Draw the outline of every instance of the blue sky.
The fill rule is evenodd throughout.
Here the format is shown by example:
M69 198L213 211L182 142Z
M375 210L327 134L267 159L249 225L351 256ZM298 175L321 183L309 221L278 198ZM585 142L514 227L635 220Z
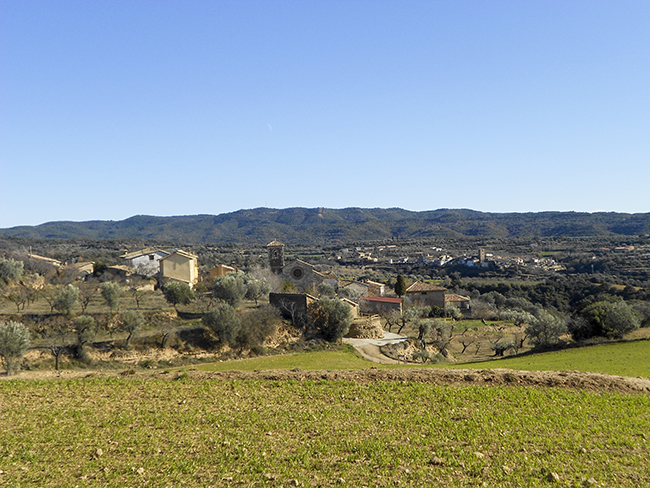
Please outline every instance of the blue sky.
M161 215L216 214L254 207L400 207L412 210L467 208L490 212L589 211L650 212L650 2L644 1L301 1L64 1L0 0L0 226L33 225L55 220L120 220L136 214Z

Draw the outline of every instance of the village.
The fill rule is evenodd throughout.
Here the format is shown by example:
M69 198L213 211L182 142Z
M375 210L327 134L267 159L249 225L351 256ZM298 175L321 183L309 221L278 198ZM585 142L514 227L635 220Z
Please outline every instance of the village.
M129 364L162 365L194 360L242 357L344 343L355 345L360 355L375 362L450 362L483 360L526 352L539 343L526 332L544 309L522 297L538 298L535 284L564 274L564 266L544 252L519 256L511 251L504 254L477 247L471 252L471 242L452 242L447 246L416 242L323 248L288 245L275 239L264 246L191 246L183 248L166 245L139 246L135 243L105 243L103 248L67 243L65 247L44 252L14 248L0 257L0 265L16 269L16 274L6 273L1 283L0 313L4 319L24 322L32 332L32 350L27 356L26 368L86 367L90 365ZM612 288L607 293L626 293L625 299L640 299L641 288ZM568 324L570 310L560 310L553 300L544 306ZM551 344L572 339L564 324L549 340ZM634 250L623 248L600 251L622 256ZM591 285L587 282L581 285L588 293Z

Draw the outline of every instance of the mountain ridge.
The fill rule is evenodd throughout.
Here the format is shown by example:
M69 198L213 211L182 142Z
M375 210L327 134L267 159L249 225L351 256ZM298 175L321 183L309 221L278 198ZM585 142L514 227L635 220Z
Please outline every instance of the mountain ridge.
M650 213L585 212L561 211L495 213L466 209L443 209L420 211L412 211L399 208L372 208L350 207L341 209L294 207L282 209L259 207L215 215L205 214L166 217L143 215L135 215L124 220L60 221L47 222L36 226L22 226L0 229L0 236L42 239L111 239L136 238L194 243L265 243L277 238L287 243L315 242L323 244L401 238L472 237L592 237L639 235L650 234Z

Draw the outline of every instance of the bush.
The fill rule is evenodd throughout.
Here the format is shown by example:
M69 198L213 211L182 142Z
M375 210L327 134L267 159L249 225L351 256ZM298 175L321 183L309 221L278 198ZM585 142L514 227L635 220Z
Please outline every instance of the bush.
M281 321L280 315L277 309L271 305L267 305L256 309L248 313L241 322L241 327L238 333L236 340L237 345L241 348L248 348L259 355L263 349L264 342L270 337L274 336Z
M28 329L21 323L12 321L0 322L0 355L3 359L5 366L8 375L12 375L19 371L21 363L25 353L30 345L30 334Z

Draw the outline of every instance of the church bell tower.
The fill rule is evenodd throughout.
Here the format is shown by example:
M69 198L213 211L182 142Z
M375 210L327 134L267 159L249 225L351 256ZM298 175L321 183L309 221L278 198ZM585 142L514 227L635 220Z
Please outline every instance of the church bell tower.
M268 251L269 264L272 272L279 275L284 267L284 244L274 240L267 245Z

